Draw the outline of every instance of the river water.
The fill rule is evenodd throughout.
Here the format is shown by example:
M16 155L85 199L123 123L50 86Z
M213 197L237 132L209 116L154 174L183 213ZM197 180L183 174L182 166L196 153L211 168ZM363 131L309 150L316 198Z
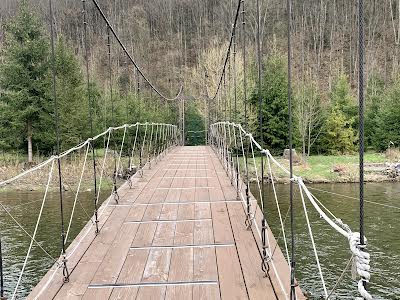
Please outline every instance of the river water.
M365 216L365 234L368 240L368 251L371 255L371 281L367 288L376 299L400 299L400 240L399 236L400 204L400 183L367 183L365 187ZM332 291L348 261L351 256L347 239L337 233L324 221L310 204L306 202L311 225L328 293ZM295 231L296 275L303 290L309 293L311 299L321 299L324 294L309 235L304 212L300 196L296 188L295 199ZM343 220L354 231L359 231L359 205L357 200L350 197L357 197L359 188L357 184L320 184L309 186L314 195L335 215ZM353 299L358 295L355 281L351 279L351 269L343 275L330 299ZM275 237L279 236L281 227L272 190L267 186L265 191L267 220L274 233ZM283 217L287 213L289 206L289 185L277 185L277 192ZM290 250L290 221L288 216L285 225L288 244ZM279 244L284 252L284 239L280 239ZM339 193L349 197L336 195L329 193Z
M372 270L371 282L368 287L375 299L400 299L400 245L399 230L400 210L392 207L400 207L400 184L384 183L368 183L365 190L366 200L378 203L374 204L369 202L365 204L365 228L368 241L368 249L372 258L371 264ZM328 292L330 291L338 280L350 256L347 240L332 230L308 204L309 215ZM315 262L310 240L299 195L296 192L295 203L295 218L297 274L301 288L310 294L312 299L318 299L323 292ZM29 245L30 239L1 208L0 211L0 231L3 243L6 291L8 296L12 294ZM0 202L5 205L16 219L29 233L33 232L37 216L40 209L43 192L13 192L0 192ZM52 257L58 257L60 249L60 218L58 193L50 193L45 206L41 224L36 239ZM358 204L356 200L313 190L314 193L329 210L339 217L355 231L358 227ZM18 294L22 299L46 272L53 263L38 246L34 247L20 286ZM93 192L82 192L70 236L71 241L86 223L93 211ZM357 295L355 282L348 271L336 287L331 299L353 299ZM277 211L272 192L267 185L266 190L266 203L267 219L276 237L279 237L280 227ZM358 191L358 184L319 184L310 187L324 191L337 193L356 198ZM277 190L283 216L287 212L289 204L289 185L278 185ZM74 198L73 192L65 192L65 215L69 216ZM286 231L289 238L289 217L286 221ZM280 238L280 247L284 249L283 242ZM103 200L109 192L104 191Z

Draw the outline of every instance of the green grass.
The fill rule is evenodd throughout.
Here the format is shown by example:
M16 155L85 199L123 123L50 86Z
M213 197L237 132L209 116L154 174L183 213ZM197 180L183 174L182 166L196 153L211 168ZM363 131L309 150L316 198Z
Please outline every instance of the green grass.
M344 182L348 181L351 182L356 180L358 176L358 167L359 157L357 153L353 155L340 155L336 156L332 155L317 155L311 156L301 162L294 165L294 174L301 177L306 180L314 182ZM383 163L387 161L384 154L372 152L365 153L364 159L365 163ZM288 177L283 171L278 168L271 162L271 166L274 176L280 181L287 181ZM283 165L287 169L289 169L289 161L280 157L275 157L279 163ZM255 177L255 170L252 158L250 158L248 162L251 176ZM344 169L345 174L341 174L332 171L336 167L340 167ZM260 156L255 158L258 171L260 164ZM244 168L244 161L242 157L240 163L242 171ZM268 165L266 164L266 169L265 174L269 173Z

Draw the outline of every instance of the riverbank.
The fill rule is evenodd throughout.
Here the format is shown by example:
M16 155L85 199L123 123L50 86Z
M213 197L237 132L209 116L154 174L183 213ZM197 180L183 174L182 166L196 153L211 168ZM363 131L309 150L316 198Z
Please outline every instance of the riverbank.
M92 191L94 188L94 183L93 166L91 158L89 156L85 164L85 156L83 152L77 152L65 159L61 160L61 170L63 186L63 191L76 191L82 173L83 174L80 189L82 191ZM52 163L49 164L24 176L9 184L0 188L0 191L40 191L44 190L49 179L49 174ZM3 154L0 157L0 181L8 180L37 165L48 159L45 157L35 157L33 165L27 165L25 156L18 154ZM107 189L112 187L114 167L114 160L109 152L105 165L103 164L104 156L104 152L100 150L96 152L97 180L98 186L101 173L102 175L102 188ZM50 180L49 191L59 190L57 163L54 163L53 169ZM124 166L128 166L128 158L122 157L120 164Z
M358 172L358 154L348 155L333 156L319 155L311 156L306 159L296 158L294 165L294 174L303 178L306 183L354 183L359 181ZM399 182L400 178L395 176L387 170L389 165L394 163L398 157L391 157L386 154L380 153L365 153L365 182ZM63 186L65 191L71 191L76 190L84 162L83 152L62 161L62 168ZM21 190L36 191L45 189L48 178L50 165L49 165L26 176L9 185L5 186L0 190ZM0 155L0 181L14 177L27 169L24 156L13 154ZM81 190L86 191L93 189L93 173L91 159L86 165L84 174L82 179ZM114 165L113 159L108 158L104 169L102 185L105 189L112 185L112 180ZM271 162L272 173L276 183L289 183L289 177ZM50 190L54 190L58 189L58 170L55 164L50 185ZM249 166L249 176L252 182L255 182L257 177L252 158L249 158L248 162ZM104 153L100 150L97 154L97 174L99 178L101 171L102 161L104 157ZM276 157L277 161L289 170L289 161L281 157ZM265 159L265 181L269 181L269 171L267 163ZM255 161L260 175L261 158L256 156ZM121 164L127 167L128 161L126 158L122 158ZM240 161L242 173L244 170L244 161L242 157ZM36 158L36 164L42 162L46 158Z
M338 156L328 155L319 155L311 156L306 159L296 158L293 169L294 174L303 178L304 182L309 183L354 183L359 182L359 167L358 163L359 159L358 154L353 155L342 155ZM393 159L382 153L366 153L364 158L365 182L399 182L400 178L395 176L390 170L390 165L394 163ZM277 167L271 161L271 166L272 172L275 182L280 183L288 183L289 179L288 175ZM257 175L255 171L253 159L249 159L249 176L252 181L256 181ZM275 159L288 170L289 168L289 160L282 158ZM268 164L265 159L265 180L269 182L269 169ZM261 157L254 158L260 175ZM242 159L241 164L242 170L244 166Z

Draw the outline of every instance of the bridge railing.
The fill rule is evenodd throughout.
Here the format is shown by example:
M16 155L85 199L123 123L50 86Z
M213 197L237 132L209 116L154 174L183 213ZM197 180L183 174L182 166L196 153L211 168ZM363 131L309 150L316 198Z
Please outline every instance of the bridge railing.
M29 244L21 269L12 281L16 283L14 287L7 286L14 289L11 299L15 299L21 292L19 288L22 284L25 271L34 246L39 248L55 267L53 274L36 297L37 299L54 278L58 270L62 268L64 280L68 282L69 276L68 261L74 254L82 242L90 232L100 233L99 223L107 206L114 202L119 203L118 186L125 182L131 189L133 178L143 175L143 169L149 168L163 157L168 150L179 144L179 133L176 125L160 123L145 123L126 124L118 127L111 127L101 133L58 155L54 155L35 166L6 180L0 182L0 190L9 187L15 187L30 181L37 183L45 181L43 197L34 201L41 202L39 213L36 217L35 225L32 234L30 228L25 228L21 221L14 217L11 208L0 202L0 207L24 234L28 236ZM58 258L52 256L39 239L37 235L42 219L49 193L53 188L57 190L60 186L60 205L62 246L61 253ZM93 215L87 214L90 225L85 232L79 236L79 240L71 247L67 249L69 242L76 238L71 236L71 230L80 204L83 209L81 201L84 184L89 184L93 186L93 197L89 206L93 206ZM68 185L74 186L74 195L71 213L67 216L65 212L65 201L63 196L67 180L63 174L74 172L73 177L68 179ZM109 193L103 204L99 209L105 193ZM15 245L6 245L11 253ZM71 165L71 161L76 162L71 170L67 170ZM7 274L7 278L13 278L13 274ZM64 227L64 217L67 221ZM111 192L108 186L112 185ZM6 253L4 259L8 258Z
M352 231L350 227L337 217L325 206L318 199L309 189L300 176L290 177L290 173L271 153L268 149L264 149L249 132L245 131L240 124L228 122L219 122L211 125L209 129L209 143L213 146L234 186L236 187L238 198L242 200L247 214L245 222L250 230L254 228L262 242L261 249L262 256L261 258L263 271L268 273L271 266L279 280L278 270L274 264L274 246L268 241L266 218L268 211L264 206L263 200L260 202L261 208L261 224L257 223L257 204L251 201L249 170L253 171L255 175L257 191L260 199L262 199L265 176L264 171L268 176L268 180L272 188L274 201L278 212L280 227L280 234L284 242L284 251L289 267L291 262L285 230L285 221L289 211L284 215L281 210L280 203L275 184L276 180L273 167L298 186L301 201L316 263L325 299L329 299L337 286L338 281L330 292L328 291L321 265L307 209L310 205L331 228L345 238L348 242L351 255L342 275L352 263L359 280L357 285L359 294L365 299L369 300L373 298L364 288L362 279L370 280L370 255L360 245L360 233ZM287 283L280 280L280 286L288 300ZM264 165L260 166L256 158L260 156L264 157Z

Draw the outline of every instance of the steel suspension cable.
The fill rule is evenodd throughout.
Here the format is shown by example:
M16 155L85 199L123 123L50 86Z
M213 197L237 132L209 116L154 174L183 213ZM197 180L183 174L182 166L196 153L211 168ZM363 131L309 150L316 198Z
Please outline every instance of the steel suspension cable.
M291 84L291 16L292 13L291 8L291 0L287 0L287 48L288 54L287 58L288 62L288 103L289 125L289 156L290 196L290 219L291 241L291 263L290 270L291 268L290 285L291 288L290 293L290 299L296 300L296 296L295 287L296 289L295 276L296 259L295 252L295 232L294 228L295 222L293 198L293 185L294 183L292 179L293 177L293 132L292 109Z
M89 118L89 122L91 138L94 134L93 125L93 111L94 107L91 96L90 80L89 61L89 48L87 33L87 17L86 4L86 0L82 0L83 9L82 13L83 17L84 52L86 72L86 83L88 103ZM99 232L98 219L98 208L97 204L98 200L97 182L96 157L95 142L95 138L90 142L92 149L93 176L94 184L94 201L93 199L94 205L95 227L95 232L96 236Z
M51 50L52 72L52 90L54 105L54 113L56 132L56 155L58 156L60 153L60 118L58 108L57 98L56 81L56 68L54 27L54 16L53 11L52 0L49 0L50 25L51 35ZM60 204L61 238L61 244L62 254L64 258L63 261L63 268L64 282L69 282L69 272L67 266L66 254L66 250L65 243L66 245L64 222L64 215L63 192L62 174L61 165L61 161L60 157L57 158L58 176L58 180L59 196ZM32 240L28 254L31 249L33 241ZM34 236L35 236L37 228L36 226ZM14 299L16 290L15 291L13 297ZM43 206L40 212L42 213ZM51 175L49 179L50 182ZM29 253L27 257L28 259ZM20 276L19 282L21 278ZM47 189L46 192L47 195Z
M261 34L260 6L260 2L261 1L257 0L257 46L258 80L258 92L259 128L260 142L264 144L263 131L263 106L262 93L262 69ZM262 232L262 253L263 255L261 267L264 272L267 277L268 275L269 267L268 263L269 257L268 259L266 240L267 231L266 213L263 207L262 216L262 222L261 226ZM261 154L261 198L260 200L264 207L265 196L264 191L264 156L265 155Z
M243 73L243 92L244 112L244 120L245 130L248 130L247 107L247 80L246 75L247 77L246 69L247 65L246 64L246 26L245 5L245 0L242 0L242 45ZM247 159L246 162L247 164Z
M111 49L111 41L110 28L107 24L107 38L108 60L108 67L109 85L110 83L109 89L111 105L111 118L112 126L114 127L115 125L115 110L113 94L112 66ZM117 183L117 159L116 155L117 153L117 149L114 132L114 129L111 132L113 136L114 147L113 151L114 167L113 178L113 182L112 195L114 196L114 200L118 203L119 195L118 196Z
M359 223L360 231L360 237L358 249L365 252L367 247L365 238L364 217L364 46L364 0L358 0L358 11L359 43L359 81L358 85L359 105L359 199L359 206L360 225ZM373 299L366 289L369 278L369 272L367 277L361 274L361 280L358 286L359 291L365 299Z
M234 122L236 123L238 122L237 115L237 78L236 59L236 33L235 33L233 41L234 41L233 46L233 76L234 94ZM234 31L235 32L235 29Z
M169 98L162 94L150 81L139 67L135 60L134 60L132 55L130 54L118 35L112 26L110 22L101 8L97 0L92 0L96 8L107 25L107 26L128 58L137 70L140 75L146 81L153 91L154 91L161 97L166 100L172 101L176 100L181 96L183 89L183 85L181 85L181 86L178 93L175 97L171 98Z
M3 260L2 243L2 237L0 233L0 300L5 300L4 293L4 282L3 265Z
M226 69L231 52L231 48L232 48L234 34L238 20L242 0L238 0L238 2L234 20L232 27L232 30L228 47L226 52L226 56L224 61L224 65L222 71L216 90L211 99L211 100L215 100L216 97L218 92L221 87L226 71Z

